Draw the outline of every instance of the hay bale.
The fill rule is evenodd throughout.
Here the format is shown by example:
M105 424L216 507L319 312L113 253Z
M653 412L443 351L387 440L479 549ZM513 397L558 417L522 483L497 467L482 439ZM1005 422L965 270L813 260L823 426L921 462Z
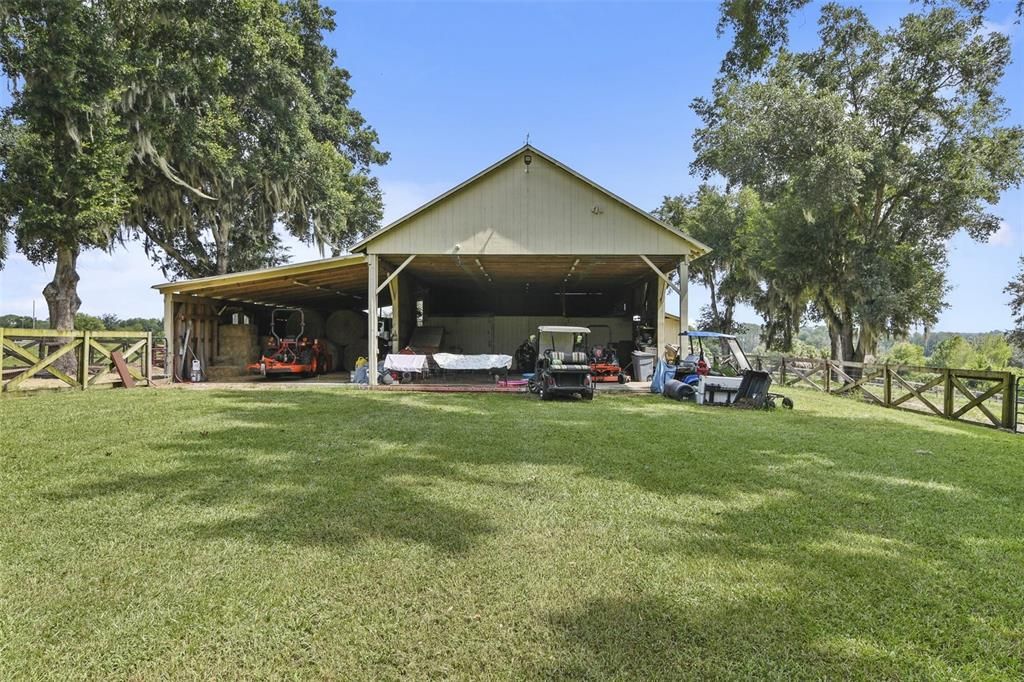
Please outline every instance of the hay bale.
M340 310L332 313L327 317L325 327L326 337L334 343L340 346L358 345L359 341L367 338L367 323L365 315L357 311L345 310Z
M214 360L217 364L234 365L243 365L254 360L258 355L260 349L257 334L257 329L255 325L235 324L225 324L218 327L219 356Z
M313 310L303 309L305 326L301 334L314 338L319 338L324 336L324 319L320 314ZM289 317L286 324L286 336L293 337L299 335L302 324L301 324L303 317L299 312L294 312Z
M331 371L336 371L344 368L340 367L341 353L338 346L326 338L321 338L320 342L326 352L330 358L330 363Z

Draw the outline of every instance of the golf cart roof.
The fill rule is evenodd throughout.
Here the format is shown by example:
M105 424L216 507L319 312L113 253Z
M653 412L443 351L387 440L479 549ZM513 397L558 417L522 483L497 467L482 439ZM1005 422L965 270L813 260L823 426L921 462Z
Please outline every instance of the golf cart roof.
M717 332L703 331L685 331L680 333L680 336L688 336L698 338L715 338L736 339L735 335L726 334Z
M539 326L537 330L541 332L568 333L590 333L590 329L585 327L571 326L559 326Z

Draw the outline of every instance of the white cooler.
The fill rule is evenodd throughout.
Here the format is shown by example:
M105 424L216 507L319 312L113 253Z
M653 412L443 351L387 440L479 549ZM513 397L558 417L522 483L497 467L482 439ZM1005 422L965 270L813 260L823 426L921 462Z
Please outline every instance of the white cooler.
M696 393L696 400L698 404L731 404L742 382L742 377L706 376L701 375L699 379L698 389Z

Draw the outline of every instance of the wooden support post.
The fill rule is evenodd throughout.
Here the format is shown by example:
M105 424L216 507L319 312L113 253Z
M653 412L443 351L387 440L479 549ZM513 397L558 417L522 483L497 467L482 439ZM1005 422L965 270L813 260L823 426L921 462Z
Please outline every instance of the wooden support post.
M892 407L892 372L887 361L883 368L884 385L883 388L883 405L886 407Z
M401 272L416 256L414 254L408 256L386 279L385 281L376 287L376 291L378 294L386 288Z
M824 389L826 393L831 393L831 383L832 367L830 359L823 359L824 369Z
M154 349L153 344L153 336L152 332L147 332L146 341L144 361L144 375L146 379L147 385L152 385L152 361Z
M391 299L392 313L391 342L391 352L397 353L401 350L400 341L401 322L400 321L400 293L399 280L396 276L389 279L388 286Z
M1016 402L1017 398L1015 390L1016 382L1013 373L1007 372L1003 381L1002 400L1002 427L1006 429L1015 430L1016 428L1015 420L1016 414Z
M379 275L379 257L375 254L367 254L368 270L368 364L369 387L377 386L378 326L378 295L377 291Z
M664 351L664 347L668 341L666 338L665 323L666 283L665 278L659 278L657 282L657 296L656 341L656 363Z
M78 372L77 377L83 391L87 389L90 376L91 342L92 333L86 330L83 335L83 341L79 355L78 362Z
M176 380L175 364L176 362L177 341L175 331L175 304L172 293L165 293L163 325L166 342L165 363L165 367L164 371L165 375L171 378L172 382Z
M942 370L943 376L943 415L947 418L952 418L954 411L954 391L952 370L946 368Z
M786 358L783 356L780 360L780 385L784 387L786 384Z
M654 272L659 278L678 294L681 289L671 282L670 278L664 273L646 256L641 254L640 257Z
M679 321L679 329L680 333L684 333L688 331L688 260L686 256L680 259L678 266L679 287L678 291L679 295L678 311ZM671 341L674 343L678 343L682 340L678 338Z

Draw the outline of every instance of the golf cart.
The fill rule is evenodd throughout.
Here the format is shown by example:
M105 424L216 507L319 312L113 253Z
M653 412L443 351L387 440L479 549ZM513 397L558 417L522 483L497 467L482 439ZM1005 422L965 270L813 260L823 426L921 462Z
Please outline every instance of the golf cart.
M594 396L594 389L588 355L585 351L586 345L586 337L590 332L589 328L570 326L540 326L534 342L536 346L536 360L534 376L529 380L529 390L533 393L539 394L543 400L549 400L559 396L569 396L578 395L585 400L592 400Z
M681 352L675 370L675 378L665 382L664 394L677 400L693 399L699 404L731 405L770 409L775 407L775 401L780 400L783 407L793 408L792 400L779 394L769 392L772 379L769 373L753 369L735 335L703 331L690 331L679 334L689 343L689 353L683 357Z

